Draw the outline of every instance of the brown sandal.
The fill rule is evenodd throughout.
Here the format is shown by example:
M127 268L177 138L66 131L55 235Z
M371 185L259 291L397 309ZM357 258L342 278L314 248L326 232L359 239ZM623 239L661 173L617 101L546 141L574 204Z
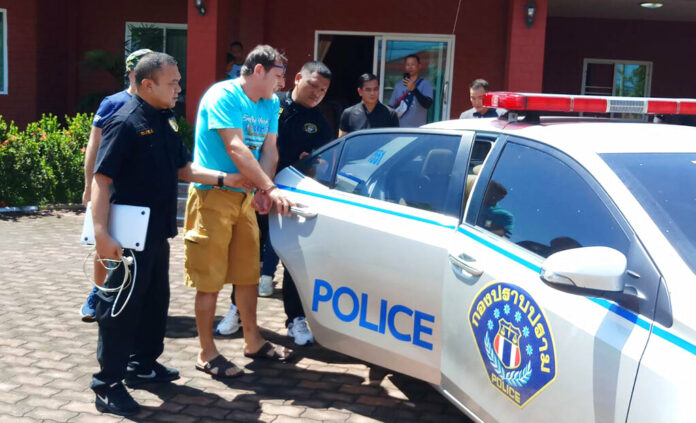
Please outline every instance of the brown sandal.
M284 362L288 361L295 356L292 351L281 346L275 345L268 341L266 341L258 351L254 353L244 353L244 356L249 358L256 359L262 359L274 361Z
M195 365L196 369L210 375L215 379L223 379L240 377L244 375L244 371L233 363L228 360L220 353L218 356L206 363L202 364L197 362ZM227 370L235 367L238 371L228 375Z

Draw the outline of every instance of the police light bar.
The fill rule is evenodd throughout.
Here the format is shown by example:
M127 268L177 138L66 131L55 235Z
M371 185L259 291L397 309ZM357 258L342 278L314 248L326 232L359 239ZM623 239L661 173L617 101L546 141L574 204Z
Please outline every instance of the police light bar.
M611 113L658 114L687 115L696 115L696 99L679 99L657 98L595 96L573 95L535 94L506 92L492 92L484 94L483 103L484 107L502 108L511 111L537 111L560 112Z

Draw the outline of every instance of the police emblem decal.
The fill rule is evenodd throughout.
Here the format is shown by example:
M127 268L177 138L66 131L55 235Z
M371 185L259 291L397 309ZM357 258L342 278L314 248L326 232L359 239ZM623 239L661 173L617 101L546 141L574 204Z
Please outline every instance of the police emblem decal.
M304 130L306 133L313 134L317 132L318 130L317 126L315 124L311 123L305 123L304 126Z
M179 128L179 127L176 121L176 120L172 117L168 119L168 122L170 126L174 132L178 132Z
M522 407L552 383L556 376L556 367L555 346L552 333L542 309L527 292L518 286L499 282L493 282L481 290L472 301L468 316L474 337L491 384L516 405Z

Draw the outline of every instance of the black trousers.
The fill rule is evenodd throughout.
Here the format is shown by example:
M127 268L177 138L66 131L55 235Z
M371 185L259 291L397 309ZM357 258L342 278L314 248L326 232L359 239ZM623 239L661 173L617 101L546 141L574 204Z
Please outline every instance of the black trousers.
M287 317L286 322L286 327L297 317L305 317L305 315L298 292L293 279L287 269L285 269L283 279L283 300L284 310Z
M128 361L139 362L138 370L148 370L163 351L170 295L169 278L169 242L165 239L148 243L142 252L133 252L137 263L137 274L133 274L136 282L131 296L122 312L116 317L111 316L112 306L117 312L122 306L130 288L126 288L120 298L116 302L116 293L99 292L96 307L96 316L99 327L97 350L97 357L101 370L93 375L91 388L96 390L122 380L125 375ZM123 264L109 274L104 286L111 288L120 286L124 271ZM123 255L130 255L130 251L126 251ZM130 272L134 273L133 265Z

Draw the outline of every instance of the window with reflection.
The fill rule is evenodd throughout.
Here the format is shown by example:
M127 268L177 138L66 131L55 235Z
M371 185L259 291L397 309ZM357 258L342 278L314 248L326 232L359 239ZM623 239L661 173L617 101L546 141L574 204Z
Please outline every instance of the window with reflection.
M337 164L341 149L343 143L339 143L304 158L295 163L293 166L302 173L307 176L326 186L331 186L331 179Z
M485 193L476 224L490 232L505 238L543 257L566 249L591 246L606 246L627 254L629 244L628 239L619 225L599 197L580 175L558 158L536 149L509 142L502 153Z
M461 189L456 190L458 194L448 195L455 160L460 141L460 136L434 134L412 133L379 133L359 136L348 139L337 171L335 189L346 192L407 206L456 216L461 203Z

